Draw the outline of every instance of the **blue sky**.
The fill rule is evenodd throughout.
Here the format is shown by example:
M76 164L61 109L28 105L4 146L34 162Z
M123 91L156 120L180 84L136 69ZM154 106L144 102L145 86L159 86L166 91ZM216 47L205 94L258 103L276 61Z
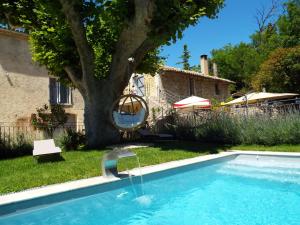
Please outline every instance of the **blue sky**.
M255 19L256 11L263 6L267 7L271 5L272 0L225 0L225 6L219 13L217 18L212 20L203 17L196 26L190 27L184 31L184 35L183 38L170 46L164 46L161 55L167 57L166 64L170 66L181 67L181 65L177 65L175 64L181 60L179 58L182 53L183 45L186 43L191 54L190 64L193 65L199 64L200 55L205 54L210 55L211 50L220 48L229 43L236 44L242 41L245 42L249 42L250 40L249 36L258 28ZM282 3L285 0L281 0Z

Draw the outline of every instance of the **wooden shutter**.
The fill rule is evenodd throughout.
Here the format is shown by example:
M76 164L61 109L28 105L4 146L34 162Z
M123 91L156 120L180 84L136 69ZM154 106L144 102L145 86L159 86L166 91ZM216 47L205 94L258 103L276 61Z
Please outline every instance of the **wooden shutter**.
M50 104L55 104L59 103L57 101L57 90L56 79L52 78L50 78L49 81L49 90Z

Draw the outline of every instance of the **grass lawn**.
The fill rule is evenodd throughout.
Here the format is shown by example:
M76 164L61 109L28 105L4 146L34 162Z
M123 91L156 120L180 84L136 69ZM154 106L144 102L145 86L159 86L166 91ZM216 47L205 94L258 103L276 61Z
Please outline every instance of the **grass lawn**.
M0 194L19 191L30 188L85 178L101 175L101 159L106 149L101 150L75 151L63 152L61 160L39 162L39 163L30 156L21 157L12 159L0 160ZM151 147L136 149L134 149L138 156L142 167L143 166L157 164L165 162L183 159L216 152L223 149L222 146L218 146L210 144L200 145L196 143L188 142L173 142L171 143L164 143ZM137 163L135 159L122 159L118 165L120 171L137 167Z
M85 178L101 175L101 159L106 149L101 150L77 151L63 152L61 160L38 162L31 156L27 156L13 159L0 160L0 194L19 191L30 188ZM140 160L141 166L152 165L170 161L194 157L206 154L215 153L228 149L251 150L287 151L300 152L300 145L291 146L286 145L270 147L258 146L225 146L213 144L204 144L193 142L176 141L175 142L156 144L155 146L146 148L134 149ZM137 163L135 159L121 159L119 166L120 171L137 167Z

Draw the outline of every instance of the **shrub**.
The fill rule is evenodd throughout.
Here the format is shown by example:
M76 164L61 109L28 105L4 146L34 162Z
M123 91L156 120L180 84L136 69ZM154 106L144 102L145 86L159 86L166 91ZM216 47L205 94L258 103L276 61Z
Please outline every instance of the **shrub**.
M237 119L224 112L219 112L221 113L216 113L204 123L195 129L195 135L197 140L205 142L214 142L228 144L236 144L240 142L239 131L239 124Z
M189 116L185 117L179 116L177 112L173 110L170 110L167 115L162 119L156 122L153 127L157 133L168 133L174 135L179 139L190 140L195 140L194 129L194 122Z
M49 107L46 103L43 107L39 108L36 109L37 113L32 115L31 122L32 125L37 129L45 131L49 137L53 138L53 136L54 130L60 126L63 126L67 121L67 115L62 105L52 105Z
M83 133L79 132L77 132L71 129L67 129L64 134L64 136L63 134L59 140L59 143L63 150L76 150L81 149L84 147L85 143L85 136Z
M288 144L300 144L300 113L288 113L283 115L278 115L272 118L266 115L251 117L245 120L244 123L241 123L241 130L243 131L241 136L242 140L242 144L260 144L265 145Z
M279 114L275 116L271 117L267 114L259 115L254 115L246 117L239 115L234 116L224 112L212 112L199 119L196 119L192 117L180 117L172 124L169 127L170 132L174 132L179 139L190 140L196 140L202 142L210 142L226 144L250 144L267 145L290 144L300 144L300 112L290 112L283 114Z

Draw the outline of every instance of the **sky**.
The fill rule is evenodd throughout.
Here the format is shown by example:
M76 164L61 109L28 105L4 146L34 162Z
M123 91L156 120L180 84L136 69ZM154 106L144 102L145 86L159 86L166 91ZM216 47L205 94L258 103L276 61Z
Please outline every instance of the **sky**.
M200 60L200 55L205 54L210 56L211 50L221 48L227 44L236 44L242 42L250 42L250 35L256 31L258 26L255 20L256 11L263 7L267 7L271 5L272 0L225 0L225 7L221 9L216 19L201 18L196 26L187 28L184 32L183 38L170 46L164 46L161 53L162 56L167 57L166 62L167 66L181 67L181 65L175 65L180 61L180 57L182 53L184 44L187 44L191 54L190 65L198 65ZM282 2L285 0L278 0Z

